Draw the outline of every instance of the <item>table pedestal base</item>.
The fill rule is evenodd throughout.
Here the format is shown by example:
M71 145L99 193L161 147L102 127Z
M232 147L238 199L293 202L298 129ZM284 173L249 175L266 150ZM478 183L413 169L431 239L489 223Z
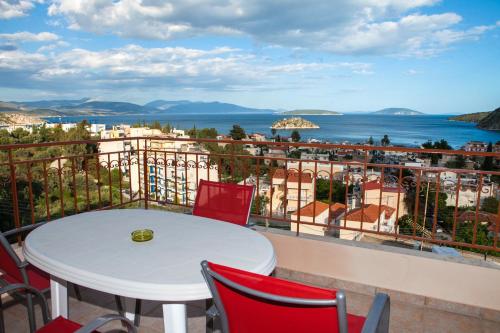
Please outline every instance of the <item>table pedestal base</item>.
M51 275L50 280L51 298L51 302L52 320L59 316L66 318L68 318L68 301L67 286L67 282Z
M168 303L162 305L164 322L164 333L187 333L187 321L186 304L178 304Z

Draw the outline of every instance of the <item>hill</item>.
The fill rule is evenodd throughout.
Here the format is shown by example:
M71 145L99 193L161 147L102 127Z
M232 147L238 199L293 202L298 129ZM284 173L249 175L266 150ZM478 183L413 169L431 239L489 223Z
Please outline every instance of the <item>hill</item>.
M84 98L77 100L44 100L24 102L10 102L13 104L24 107L28 108L37 109L58 109L70 107L73 107L77 105L91 101L91 98Z
M167 110L168 112L189 113L255 113L270 112L274 112L274 110L268 109L262 109L250 108L228 103L214 102L188 102L170 106Z
M95 101L91 101L71 106L68 106L63 109L87 110L98 111L104 112L110 114L135 114L148 113L149 111L153 111L156 109L142 106L137 104L124 102Z
M161 110L165 110L170 108L170 107L182 104L187 104L192 102L185 100L168 101L164 100L156 100L150 102L146 104L144 104L144 107L160 109Z
M372 114L383 115L424 115L424 113L414 110L406 108L387 108L372 112Z
M103 101L98 101L87 98L76 100L48 100L25 102L0 102L0 111L17 112L28 112L29 114L41 116L81 116L118 115L123 114L130 115L161 114L165 112L188 113L250 113L275 112L275 110L250 108L228 103L214 102L193 102L185 100L172 101L156 100L143 105L125 102Z
M327 110L307 109L296 109L298 110L287 111L281 112L281 114L286 115L342 115L342 113Z
M471 122L477 123L479 122L490 114L492 112L476 112L478 113L473 113L460 115L451 117L448 118L448 120L456 121Z
M490 130L500 130L500 107L492 111L485 117L478 122L477 127L481 129Z
M22 110L23 109L19 106L13 103L5 102L0 102L0 112L18 112Z

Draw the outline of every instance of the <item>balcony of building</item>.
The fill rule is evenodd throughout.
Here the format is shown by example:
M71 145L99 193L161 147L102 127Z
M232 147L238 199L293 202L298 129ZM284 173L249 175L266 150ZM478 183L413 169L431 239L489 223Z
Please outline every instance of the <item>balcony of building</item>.
M318 145L323 150L348 150L351 158L328 161L306 161L279 157L280 163L267 165L263 160L272 158L249 155L235 149L233 154L206 153L191 160L164 160L160 157L165 151L149 150L146 143L139 143L130 151L88 151L88 145L100 145L95 141L30 145L0 146L1 205L2 231L29 224L93 210L127 208L168 210L182 213L189 212L192 200L181 199L187 193L192 197L199 179L244 183L248 179L255 179L256 191L251 219L257 224L256 229L271 241L277 256L276 276L322 287L347 290L348 313L366 315L376 292L387 292L391 298L391 332L500 332L500 275L498 237L500 233L497 213L484 214L488 202L498 198L497 178L500 172L455 168L407 166L369 162L370 151L385 149L388 156L392 150L425 156L431 153L483 157L488 153L354 146ZM313 204L308 216L287 210L286 202L272 195L273 175L276 169L300 179L306 179L309 185L314 182L311 199L301 197L303 183L295 181L294 190L303 208L316 200L329 207L323 210ZM81 301L70 298L70 318L83 323L102 314L116 311L112 296L84 288ZM27 332L25 307L16 302L11 302L6 298L4 302L7 332ZM140 332L161 332L163 327L160 303L146 302L143 306ZM188 303L188 332L205 332L205 302ZM430 252L433 246L453 247L461 257L444 256ZM63 155L31 158L33 153L50 147L60 149ZM460 206L460 196L472 197L463 191L473 191L473 205ZM258 143L263 146L270 145L306 147L311 144ZM182 167L188 179L168 176ZM163 186L169 195L163 198L153 192ZM461 186L461 179L475 179L475 185ZM440 176L452 172L458 175L453 182ZM284 176L280 184L286 199L288 190ZM332 208L341 204L347 211L337 212ZM444 197L441 193L453 193L453 200ZM160 167L163 173L151 177ZM22 243L12 239L19 250ZM239 144L227 139L226 145ZM379 185L364 185L375 180ZM309 232L320 228L323 233ZM355 241L347 240L356 233ZM132 144L140 140L128 138ZM264 183L268 191L260 191ZM377 173L379 178L367 177Z

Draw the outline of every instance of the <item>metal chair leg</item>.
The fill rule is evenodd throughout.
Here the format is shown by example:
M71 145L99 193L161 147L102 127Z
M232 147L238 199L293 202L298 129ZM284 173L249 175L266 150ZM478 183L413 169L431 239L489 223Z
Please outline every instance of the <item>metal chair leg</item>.
M116 295L115 296L115 301L117 306L117 310L120 316L125 316L125 312L123 306L120 296Z
M82 301L82 298L80 289L78 285L74 284L73 285L73 290L74 288L75 295L78 301Z
M2 301L0 296L0 333L5 333L5 329L3 313L3 306Z
M140 299L136 299L135 306L135 307L134 326L139 327L140 324L140 320L142 303Z
M215 319L213 316L209 315L209 311L208 310L212 308L213 304L213 300L211 299L206 299L205 305L206 307L206 333L213 333L215 330Z
M28 314L29 321L30 333L34 333L36 330L36 323L34 314L34 310L33 299L31 295L27 294L26 297L27 300Z

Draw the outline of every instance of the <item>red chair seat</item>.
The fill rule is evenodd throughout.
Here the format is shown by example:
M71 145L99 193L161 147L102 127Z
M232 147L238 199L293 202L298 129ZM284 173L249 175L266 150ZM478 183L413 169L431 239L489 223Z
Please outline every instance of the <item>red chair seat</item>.
M27 275L28 273L29 284L35 288L41 291L46 289L50 287L50 275L44 272L32 265L28 265L26 268ZM0 277L10 284L19 283L23 283L25 281L19 280L5 273Z
M83 326L79 324L68 319L64 318L60 316L55 319L43 327L36 331L36 333L72 333L81 328Z
M200 180L195 200L193 211L193 215L214 219L244 226L248 223L248 219L251 208L254 190L254 185L241 185L229 183L224 183Z
M216 280L214 281L229 320L229 327L231 332L245 333L256 332L290 333L295 332L338 332L337 311L336 306L324 307L310 307L298 305L286 305L253 297L231 288ZM310 286L281 279L248 272L220 265L209 263L209 268L237 284L259 291L280 296L313 299L334 299L337 291ZM347 314L348 328L349 333L361 332L365 321L365 317ZM259 320L257 319L271 316L269 320Z

